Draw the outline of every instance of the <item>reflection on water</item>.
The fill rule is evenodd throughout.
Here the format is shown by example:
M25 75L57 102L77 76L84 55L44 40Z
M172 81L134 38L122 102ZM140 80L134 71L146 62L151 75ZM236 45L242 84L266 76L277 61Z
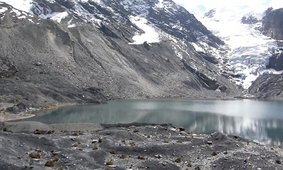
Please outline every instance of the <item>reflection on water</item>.
M154 101L151 100L147 101L117 101L102 105L73 106L62 108L52 112L40 115L31 119L32 120L40 121L46 123L129 123L133 122L150 123L170 123L178 127L183 127L192 132L197 133L210 133L215 131L219 131L224 133L237 135L265 143L282 145L283 139L283 102L271 101L236 100L227 101L203 100L193 101L195 100L168 100Z

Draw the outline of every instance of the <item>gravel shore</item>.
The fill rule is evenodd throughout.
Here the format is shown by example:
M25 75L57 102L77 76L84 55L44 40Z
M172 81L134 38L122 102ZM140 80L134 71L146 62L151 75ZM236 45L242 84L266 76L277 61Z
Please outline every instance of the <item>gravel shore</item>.
M268 146L264 146L236 136L228 136L220 133L206 134L192 134L181 128L176 128L170 125L127 124L115 125L73 124L66 124L48 125L37 122L8 122L0 124L0 154L0 169L61 169L158 169L257 169L283 169L281 162L283 159L283 153L280 148Z

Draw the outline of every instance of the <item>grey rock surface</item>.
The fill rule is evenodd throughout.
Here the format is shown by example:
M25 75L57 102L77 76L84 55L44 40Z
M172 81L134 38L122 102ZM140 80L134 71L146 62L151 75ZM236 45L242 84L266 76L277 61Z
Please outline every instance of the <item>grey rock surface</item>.
M249 92L257 97L265 99L273 99L282 100L283 98L283 92L282 94L283 88L282 90L283 84L283 76L282 74L280 75L263 75L258 78L252 85L249 89Z
M117 125L103 125L100 127L93 125L93 129L83 130L84 125L78 130L69 130L67 126L65 130L62 125L53 125L49 128L56 130L49 134L34 134L31 132L21 133L5 128L5 124L1 127L0 138L0 150L1 154L0 159L0 169L48 169L47 165L54 169L62 168L65 169L125 169L216 169L282 169L282 149L265 146L234 136L227 136L220 133L216 133L204 135L191 134L181 129L176 128L169 125L151 125L139 124ZM13 126L10 122L9 127ZM13 125L18 127L18 124ZM57 126L60 127L58 131Z
M283 8L279 8L281 9L272 10L274 9L268 9L266 12L265 18L264 16L262 23L263 22L262 26L263 30L263 33L268 36L278 40L283 40L283 28L282 30L283 24Z

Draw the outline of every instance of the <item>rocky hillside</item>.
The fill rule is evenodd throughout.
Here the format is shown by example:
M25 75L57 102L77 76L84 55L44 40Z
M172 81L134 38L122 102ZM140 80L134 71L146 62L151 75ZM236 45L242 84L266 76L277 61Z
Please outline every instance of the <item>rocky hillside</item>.
M283 84L283 76L282 74L280 75L263 75L258 78L253 84L250 88L249 90L251 94L255 94L257 96L261 98L278 99L283 99L283 94L282 90Z
M15 104L10 110L27 109L54 103L101 102L109 99L126 98L144 98L180 96L199 97L231 96L239 94L238 88L227 79L228 76L218 70L219 60L214 56L221 56L226 51L221 47L224 43L209 31L190 13L170 0L163 1L153 0L118 1L110 0L91 1L33 0L26 11L21 11L5 3L0 3L0 82L0 102Z

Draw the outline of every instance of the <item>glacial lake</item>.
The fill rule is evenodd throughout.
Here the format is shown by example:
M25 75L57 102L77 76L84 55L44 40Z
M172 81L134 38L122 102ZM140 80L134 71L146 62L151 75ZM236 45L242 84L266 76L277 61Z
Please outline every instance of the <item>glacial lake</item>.
M93 123L102 124L130 123L134 122L145 123L162 123L171 124L177 127L182 127L193 133L209 133L217 131L227 134L237 135L266 144L282 145L283 141L283 101L269 101L243 100L197 100L175 99L173 100L140 100L118 101L112 101L107 104L95 105L70 106L61 108L57 110L39 114L29 120L38 121L51 124L58 123Z

